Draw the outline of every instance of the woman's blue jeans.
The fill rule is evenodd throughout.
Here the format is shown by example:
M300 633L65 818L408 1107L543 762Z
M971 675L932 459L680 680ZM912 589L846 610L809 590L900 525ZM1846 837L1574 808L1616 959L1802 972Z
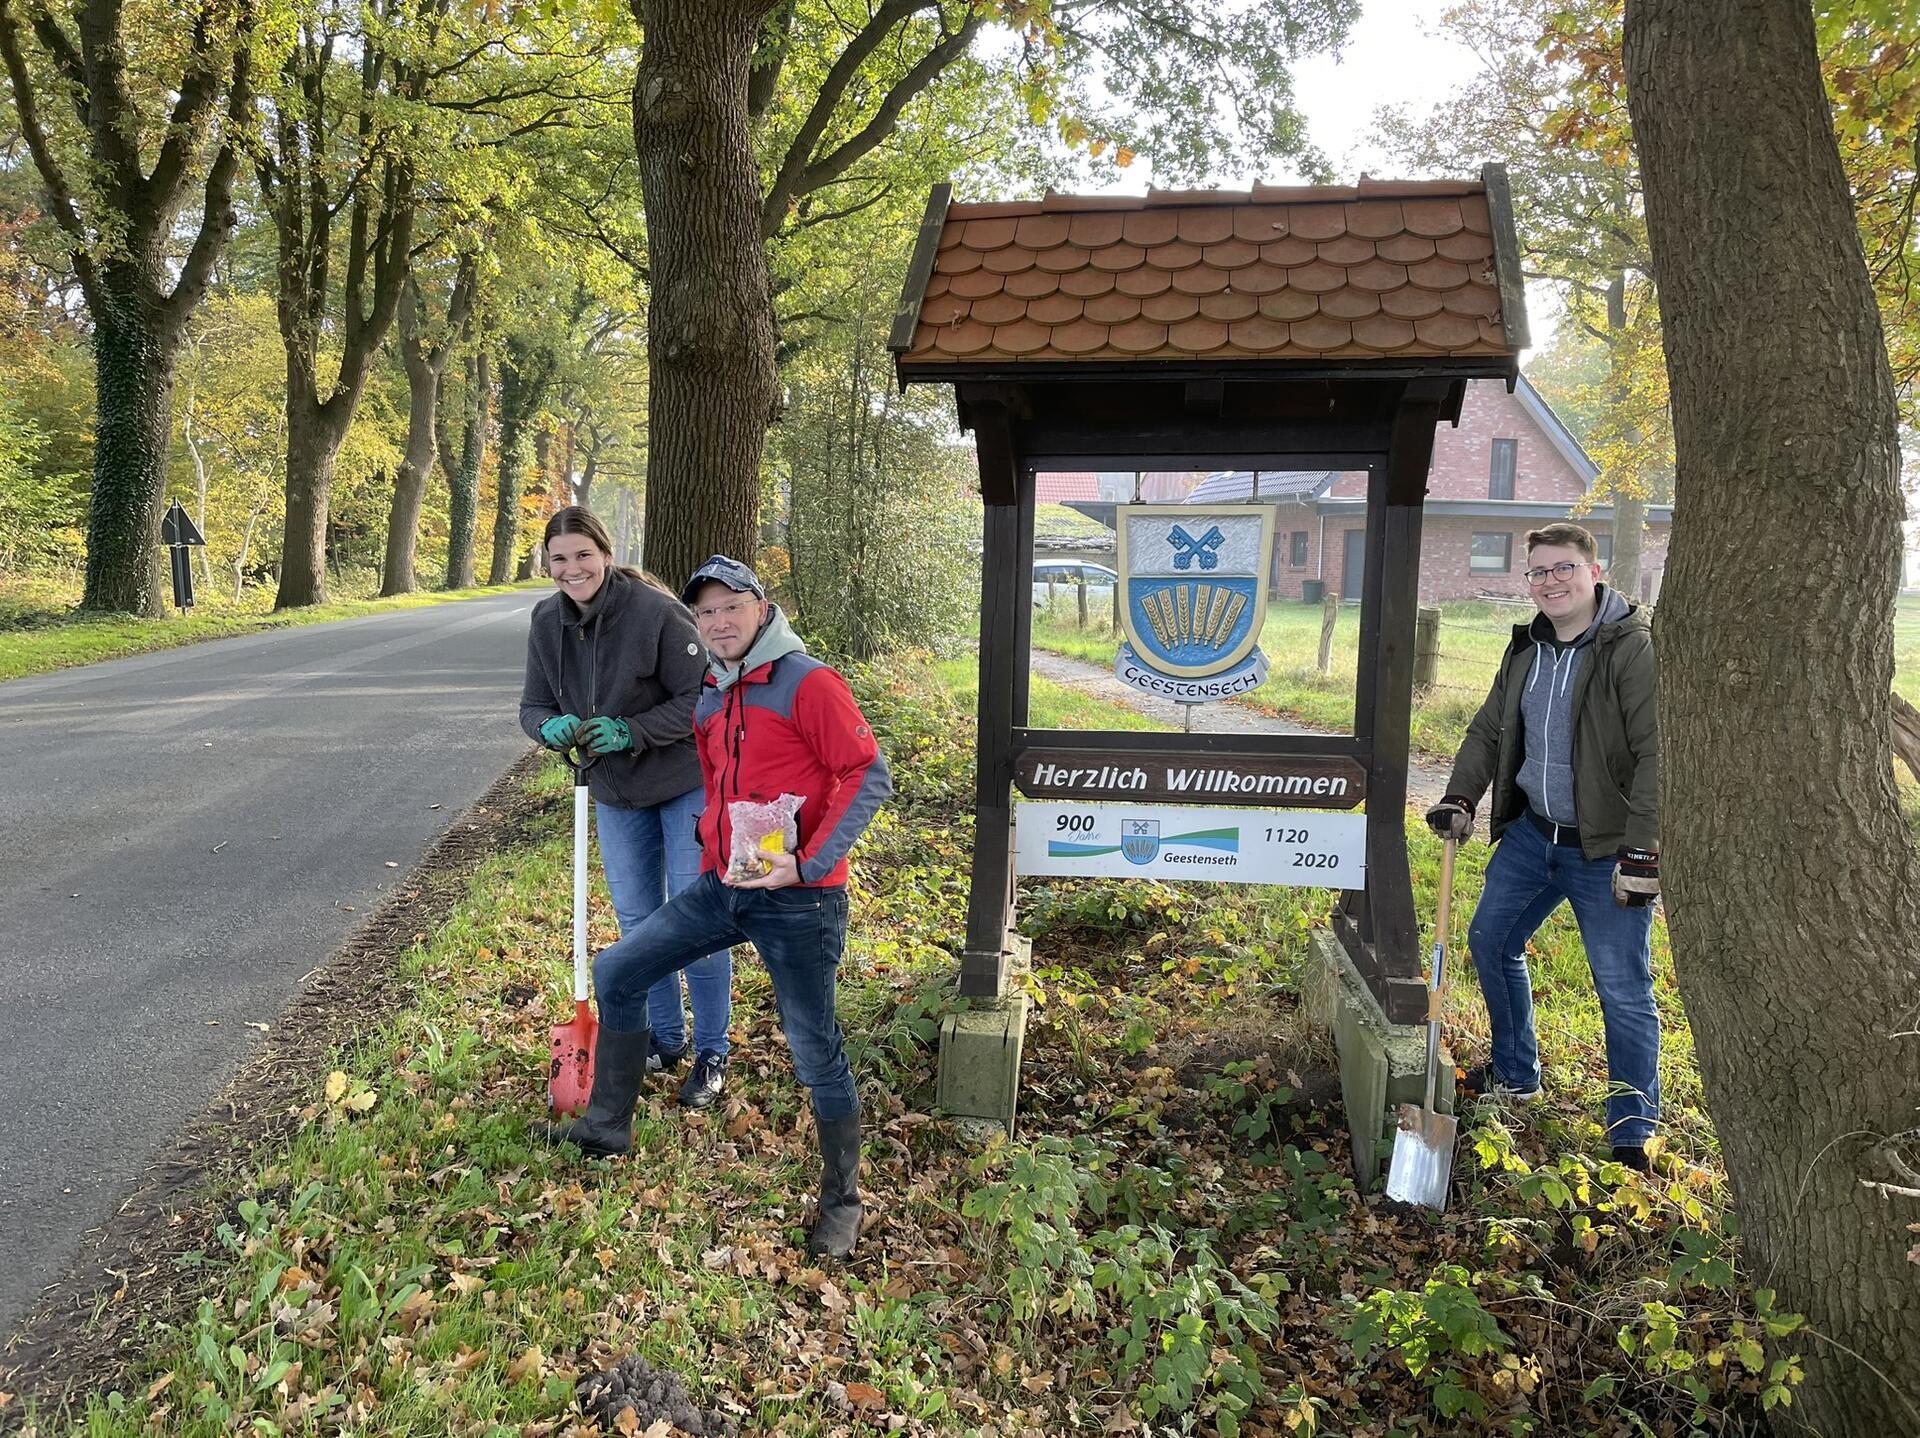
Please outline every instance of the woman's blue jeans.
M1606 1114L1611 1145L1642 1147L1658 1122L1660 1027L1653 991L1650 944L1652 907L1619 907L1612 896L1613 859L1587 860L1578 847L1552 843L1525 815L1505 828L1486 870L1484 888L1469 929L1469 947L1489 1012L1493 1071L1506 1084L1526 1090L1541 1083L1526 944L1562 901L1572 904L1603 1016L1610 1088Z
M594 980L603 1022L617 1029L633 1027L640 1017L643 994L717 945L751 942L770 975L781 1022L799 1081L810 1089L813 1109L819 1120L844 1118L858 1111L858 1099L835 1009L836 976L847 929L848 904L845 887L728 888L709 870L594 959Z
M622 936L630 935L668 899L685 889L700 875L701 851L695 828L703 807L703 789L696 788L677 798L647 808L625 808L596 802L596 819L603 867ZM724 946L686 966L685 987L692 1004L694 1046L698 1052L728 1052L732 974L731 951ZM687 1042L679 971L663 976L648 992L646 1010L657 1046L664 1051L678 1050ZM637 1013L618 1023L607 1016L605 993L601 993L602 1016L617 1031L639 1028Z

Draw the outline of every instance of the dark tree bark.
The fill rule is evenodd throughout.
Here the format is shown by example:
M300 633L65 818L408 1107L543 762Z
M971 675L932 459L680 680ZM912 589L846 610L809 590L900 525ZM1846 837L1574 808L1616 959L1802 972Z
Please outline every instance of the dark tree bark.
M532 429L554 373L556 357L544 347L509 336L502 364L497 499L489 584L506 584L513 575L517 548L520 502L524 487Z
M652 282L648 318L650 397L645 533L645 565L674 584L718 550L752 563L756 545L762 446L777 398L772 304L761 225L763 196L749 129L747 90L761 22L773 0L650 0L639 6L646 37L634 90L635 136L648 223Z
M251 58L255 19L250 0L206 0L183 13L184 62L151 168L139 150L142 128L162 117L144 114L134 95L121 0L81 0L74 8L75 33L38 0L0 0L0 61L4 61L20 130L46 192L47 211L71 241L71 260L95 326L96 433L83 609L159 615L164 603L157 541L171 433L170 393L184 331L236 223L231 187L252 99ZM42 90L29 67L27 31L76 105L87 137L83 153L62 155L38 107ZM170 244L202 159L206 160L195 237L183 260L170 254ZM226 101L218 145L208 160L203 154L224 90Z
M404 455L396 477L383 566L382 596L410 593L416 588L415 567L419 522L428 479L434 462L439 389L447 360L470 315L477 283L477 266L470 255L462 258L448 303L443 330L435 340L426 331L417 283L411 278L404 287L399 318L401 355L409 383L409 430Z
M1629 0L1624 33L1629 92L1662 302L1678 455L1675 530L1659 615L1663 802L1675 961L1709 1103L1734 1187L1750 1276L1807 1316L1805 1385L1779 1419L1836 1438L1920 1434L1920 1273L1907 1256L1920 1214L1920 1020L1920 875L1891 772L1892 619L1902 548L1894 396L1880 324L1821 83L1811 12L1803 0Z
M477 347L468 357L462 446L457 461L450 460L451 444L443 439L440 445L443 466L449 475L449 542L445 588L452 590L474 587L475 579L475 544L480 476L484 458L491 385L491 368L485 348Z

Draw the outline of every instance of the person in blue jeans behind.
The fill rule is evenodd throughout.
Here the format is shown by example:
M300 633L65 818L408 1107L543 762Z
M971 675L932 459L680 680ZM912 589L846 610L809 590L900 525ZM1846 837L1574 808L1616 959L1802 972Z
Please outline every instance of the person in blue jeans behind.
M1534 1021L1526 942L1563 902L1572 905L1603 1014L1610 1086L1606 1130L1615 1160L1645 1171L1645 1145L1658 1124L1660 1031L1651 970L1651 904L1659 893L1658 745L1653 634L1647 612L1601 582L1595 539L1578 524L1556 523L1527 535L1527 583L1538 612L1529 624L1517 625L1487 698L1469 726L1442 800L1426 813L1427 822L1440 836L1463 840L1471 834L1476 805L1491 786L1490 832L1497 845L1469 931L1469 949L1489 1011L1491 1062L1468 1070L1462 1086L1469 1094L1525 1100L1539 1098L1543 1082Z
M601 1012L589 1104L579 1121L551 1126L549 1136L603 1157L627 1153L644 1070L635 1058L646 1046L647 1011L638 996L717 945L750 941L768 971L797 1079L810 1091L822 1166L816 1220L807 1239L811 1254L844 1259L857 1243L863 1211L857 1183L862 1141L859 1099L835 1008L836 978L847 935L849 852L892 790L888 766L844 677L810 655L748 566L716 555L693 575L684 591L712 660L693 722L706 791L699 878L593 961ZM746 830L736 852L734 823L785 795L799 796L794 841L769 852Z
M704 797L691 720L706 671L705 651L686 606L642 571L612 563L612 543L603 523L587 509L575 505L558 511L548 523L543 542L557 592L535 605L519 721L529 736L561 752L576 744L593 757L587 773L606 880L622 935L631 933L668 898L689 886L700 873L699 823ZM651 1072L675 1068L694 1050L695 1062L680 1091L684 1106L705 1109L722 1096L727 1069L732 975L730 950L719 946L687 966L685 984L693 1008L693 1036L687 1039L680 973L666 974L647 991L650 1043L646 1061Z

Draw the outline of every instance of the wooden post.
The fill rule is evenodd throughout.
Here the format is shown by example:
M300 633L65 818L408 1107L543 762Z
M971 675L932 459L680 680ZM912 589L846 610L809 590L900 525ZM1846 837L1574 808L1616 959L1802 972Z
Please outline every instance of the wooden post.
M961 993L968 996L1001 997L1005 992L1007 932L1012 900L1012 747L1019 671L1028 663L1020 627L1020 595L1031 604L1032 566L1020 571L1020 478L1009 418L1003 405L980 404L975 431L985 509L979 656L978 751L974 861L961 966Z
M1336 592L1327 592L1323 599L1323 612L1318 657L1319 674L1326 675L1330 673L1332 643L1341 605L1340 595Z
M1087 627L1089 620L1087 591L1088 585L1083 571L1080 582L1076 585L1078 612L1078 628L1084 631Z
M1418 610L1415 629L1415 645L1413 671L1413 687L1417 694L1433 689L1436 681L1439 652L1440 610L1432 606L1421 606Z

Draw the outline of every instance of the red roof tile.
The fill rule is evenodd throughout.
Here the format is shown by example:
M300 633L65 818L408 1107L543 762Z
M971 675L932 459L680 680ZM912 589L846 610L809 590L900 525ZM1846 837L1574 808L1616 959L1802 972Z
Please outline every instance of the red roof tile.
M1498 239L1485 181L1363 181L1348 187L1256 187L1238 192L1153 191L1144 197L1048 195L1039 201L949 206L932 212L918 273L927 277L920 295L910 295L895 340L903 377L917 368L1144 359L1291 360L1443 357L1513 358L1519 324L1505 324L1495 258Z

